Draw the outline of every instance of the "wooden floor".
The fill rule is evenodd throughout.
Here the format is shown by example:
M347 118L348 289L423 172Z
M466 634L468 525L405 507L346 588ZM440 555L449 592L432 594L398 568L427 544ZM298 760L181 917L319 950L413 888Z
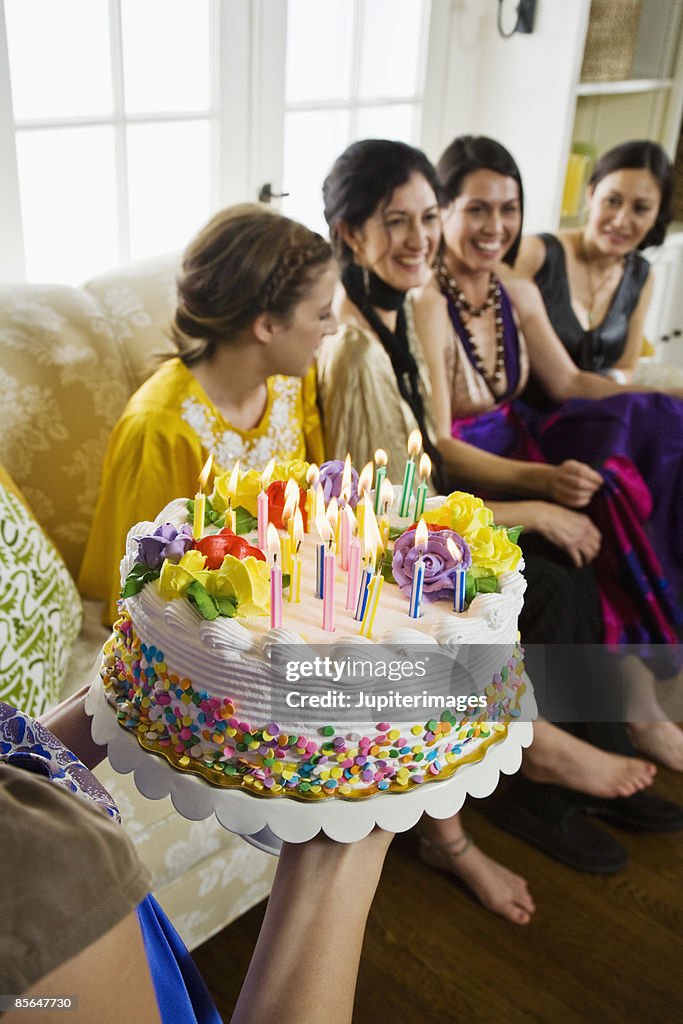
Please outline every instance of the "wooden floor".
M466 827L486 851L528 878L538 909L530 926L516 927L483 910L449 878L425 868L417 861L415 835L408 833L395 838L369 918L356 997L355 1024L604 1024L673 1024L683 1021L683 833L643 836L614 831L631 853L631 865L620 874L606 878L581 874L558 864L488 823L479 809L486 806L470 800L464 812ZM196 951L194 955L225 1021L229 1020L266 906L263 902ZM661 769L652 791L683 803L683 777ZM331 1021L304 1022L300 1024L335 1024Z

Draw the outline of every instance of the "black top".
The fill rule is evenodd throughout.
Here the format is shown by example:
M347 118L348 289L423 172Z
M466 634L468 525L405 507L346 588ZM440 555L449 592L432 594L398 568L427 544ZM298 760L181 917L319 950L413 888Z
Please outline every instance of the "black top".
M649 272L649 262L635 250L626 255L623 276L605 316L600 324L591 330L583 329L572 308L564 249L558 238L551 234L540 234L546 248L546 256L544 262L534 279L540 290L552 325L576 365L583 370L600 372L613 366L623 354L626 344L630 320Z

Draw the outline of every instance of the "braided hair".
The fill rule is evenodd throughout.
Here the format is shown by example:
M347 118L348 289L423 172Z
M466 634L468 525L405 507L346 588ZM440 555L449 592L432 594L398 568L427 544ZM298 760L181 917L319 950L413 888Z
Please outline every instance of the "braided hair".
M209 357L219 344L227 343L262 313L270 313L287 324L316 277L332 260L331 247L322 237L300 224L256 204L242 204L222 210L204 227L186 249L177 283L177 303L171 333L184 363L190 365Z

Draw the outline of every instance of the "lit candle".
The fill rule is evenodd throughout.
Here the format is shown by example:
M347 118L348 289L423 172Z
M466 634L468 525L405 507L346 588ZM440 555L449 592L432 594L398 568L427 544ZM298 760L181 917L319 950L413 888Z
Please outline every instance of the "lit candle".
M335 556L333 536L330 525L326 523L326 533L325 537L323 595L322 625L323 631L335 632L334 605L335 577Z
M349 611L354 611L356 607L360 583L361 563L361 543L358 533L358 523L352 511L347 506L347 511L350 515L352 519L351 529L353 536L350 544L349 553L349 562L345 608Z
M325 512L326 519L332 530L332 535L335 545L335 549L339 544L340 522L338 504L336 497L333 497L330 501Z
M314 522L316 515L316 490L320 473L318 466L314 463L311 463L306 474L306 480L308 487L306 501L306 508L308 532L312 532Z
M300 553L304 535L303 524L303 518L300 509L297 508L294 515L293 543L291 561L289 595L289 601L293 603L299 603L301 599L301 555Z
M418 471L421 482L417 489L415 514L414 519L417 523L424 513L428 487L427 481L431 475L431 458L424 452L420 459Z
M374 459L377 466L377 470L375 482L375 514L379 514L380 510L380 494L382 482L386 474L387 456L386 452L382 448L375 450Z
M349 549L351 537L349 526L349 520L345 513L350 498L352 477L351 474L351 457L348 453L345 459L340 490L340 509L341 513L339 534L340 538L340 566L343 571L348 571L349 557Z
M285 488L285 500L282 517L283 525L287 533L281 539L282 561L282 568L284 573L291 573L291 561L294 548L294 521L295 513L298 508L300 494L297 482L290 478Z
M318 485L316 493L316 527L320 540L316 547L316 577L315 596L320 599L323 599L324 577L324 569L325 539L326 533L329 528L324 512L324 498L321 485Z
M356 522L356 518L349 504L346 504L341 514L341 544L340 563L342 570L349 571L350 552L351 540Z
M364 627L371 632L379 598L379 593L376 586L371 590L373 581L379 574L376 562L378 555L382 548L376 517L369 503L366 511L364 527L364 553L365 567L362 575L358 601L355 618L362 621L361 635L369 636L370 632L364 632ZM366 625L368 615L372 615L370 623ZM374 602L370 600L374 594Z
M405 468L401 500L399 515L403 518L409 516L409 508L412 495L413 484L415 472L415 458L420 450L422 443L422 439L420 431L416 429L410 433L408 440L408 457Z
M280 542L278 532L274 525L270 523L267 528L267 547L271 559L270 580L270 629L280 628L282 624L282 570L277 560L280 549Z
M427 546L428 534L426 523L421 519L415 531L415 547L420 553L418 560L415 564L411 592L409 608L409 615L413 618L418 618L422 616L422 604L425 566L423 556Z
M356 507L356 514L358 522L358 527L359 535L363 533L364 525L365 496L369 493L372 487L374 468L372 462L368 462L360 472L357 485L358 501Z
M394 489L389 479L385 477L382 482L381 487L381 500L380 504L382 512L378 524L380 536L383 548L386 551L388 547L390 527L390 522L388 514L388 510L392 507L395 499Z
M465 610L466 576L466 571L461 564L458 564L453 572L454 593L453 606L455 612L462 612ZM461 563L462 557L460 550L451 538L447 538L447 546L449 551L455 562Z
M203 536L206 501L204 490L211 472L213 457L213 453L210 453L198 479L198 485L199 489L195 496L194 504L193 527L193 537L200 540Z
M264 469L261 475L260 490L257 500L257 511L258 545L262 551L266 551L267 543L268 511L268 499L266 491L275 466L275 459L272 459Z
M226 515L226 525L235 533L237 532L236 525L236 512L233 506L233 499L236 499L236 495L239 482L239 459L234 467L229 480L227 489L228 493L228 507Z

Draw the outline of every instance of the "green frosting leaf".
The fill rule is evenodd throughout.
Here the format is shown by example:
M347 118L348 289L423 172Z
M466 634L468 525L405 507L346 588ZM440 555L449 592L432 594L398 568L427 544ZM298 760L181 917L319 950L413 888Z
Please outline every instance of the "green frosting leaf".
M511 542L516 544L520 535L523 531L524 527L522 526L516 526L511 528L507 528L507 533L508 537Z
M189 586L185 594L189 600L197 609L202 618L210 621L215 619L221 614L216 600L206 589L202 584L195 580Z
M243 535L252 532L257 526L257 519L248 510L241 506L235 508L236 522L236 534Z
M217 606L221 616L231 618L235 616L237 609L237 604L233 599L226 596L218 596L213 598Z
M126 578L121 593L121 598L129 598L139 593L146 584L159 578L160 574L160 570L151 568L142 563L136 563Z
M397 585L392 570L392 561L389 559L382 559L380 567L380 571L385 580L389 583Z

